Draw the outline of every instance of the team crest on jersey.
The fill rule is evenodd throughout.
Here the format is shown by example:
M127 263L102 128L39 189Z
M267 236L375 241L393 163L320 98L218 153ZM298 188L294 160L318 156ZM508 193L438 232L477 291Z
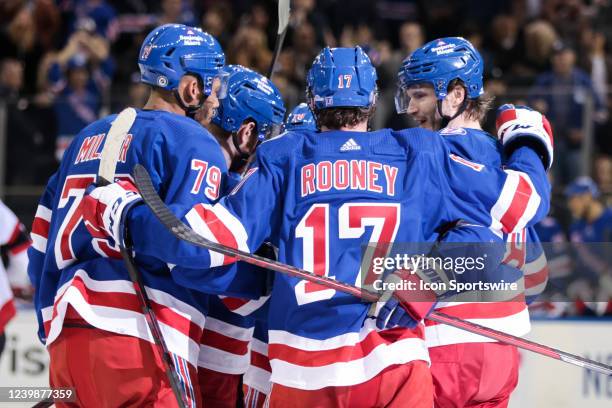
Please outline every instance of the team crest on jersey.
M333 97L329 96L331 97L325 97L325 106L329 106L333 105Z
M152 43L148 45L146 45L143 49L141 57L142 60L146 60L148 57L153 47Z
M443 129L439 132L439 133L443 135L463 135L467 134L466 130L463 128L456 128L448 127Z

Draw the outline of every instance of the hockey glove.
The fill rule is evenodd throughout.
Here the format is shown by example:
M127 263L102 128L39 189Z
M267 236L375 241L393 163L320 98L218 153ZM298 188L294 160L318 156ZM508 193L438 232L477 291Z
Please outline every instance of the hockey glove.
M428 316L435 306L437 294L433 290L420 289L420 283L421 279L417 274L413 274L408 270L398 270L386 277L383 284L384 291L381 297L377 303L373 304L374 311L373 315L376 319L376 325L378 329L388 329L398 326L410 328L415 328L421 320ZM410 281L413 286L408 286Z
M498 138L504 147L505 153L509 156L515 150L520 147L527 146L534 150L541 158L546 169L549 170L553 162L553 148L554 142L552 129L548 120L544 115L526 106L506 104L497 109L497 114L496 125Z
M130 209L137 204L142 203L142 199L135 186L130 181L120 181L103 187L90 186L81 204L81 208L85 224L91 235L95 238L112 238L117 245L124 245L123 226L125 217Z

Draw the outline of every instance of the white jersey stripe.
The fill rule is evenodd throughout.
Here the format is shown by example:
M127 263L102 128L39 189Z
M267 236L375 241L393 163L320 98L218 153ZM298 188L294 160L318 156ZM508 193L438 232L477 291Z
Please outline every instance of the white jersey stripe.
M315 390L330 386L348 386L362 383L372 378L391 365L402 364L416 360L422 360L429 363L429 355L424 343L420 338L407 338L388 344L380 344L364 357L346 362L340 362L323 366L313 367L298 366L278 359L270 360L272 371L271 381L285 386L308 390Z

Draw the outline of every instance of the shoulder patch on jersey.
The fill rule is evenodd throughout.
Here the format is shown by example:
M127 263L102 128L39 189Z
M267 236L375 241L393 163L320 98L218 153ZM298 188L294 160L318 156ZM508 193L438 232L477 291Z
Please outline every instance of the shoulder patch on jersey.
M233 188L229 195L235 195L249 178L258 170L258 167L254 167L250 169L249 169L238 184Z
M454 161L458 163L471 168L476 171L480 172L485 166L481 164L470 161L454 154L449 154L449 157Z
M454 128L449 127L442 129L439 133L443 135L463 135L467 134L466 130L463 128Z

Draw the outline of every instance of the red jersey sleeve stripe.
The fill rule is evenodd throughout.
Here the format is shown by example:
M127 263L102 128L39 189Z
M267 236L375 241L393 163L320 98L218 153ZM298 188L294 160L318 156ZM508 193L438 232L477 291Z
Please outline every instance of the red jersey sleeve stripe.
M533 191L531 186L525 179L523 175L519 175L518 184L514 193L514 197L513 197L509 207L504 214L500 221L503 227L503 232L508 233L514 231L518 224L520 219L523 217Z

